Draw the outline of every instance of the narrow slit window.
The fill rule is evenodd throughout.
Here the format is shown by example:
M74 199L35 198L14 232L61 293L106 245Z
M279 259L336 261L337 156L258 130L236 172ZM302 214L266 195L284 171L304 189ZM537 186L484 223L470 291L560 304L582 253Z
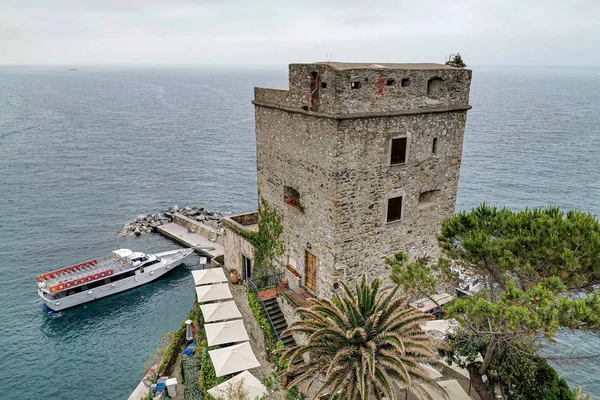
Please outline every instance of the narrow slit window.
M402 196L398 196L400 197L396 197L388 199L387 216L387 222L391 222L399 220L402 218L402 200L403 200Z
M404 164L406 162L407 144L407 140L406 136L401 138L396 138L392 139L391 152L390 165Z
M438 139L437 137L433 139L432 148L432 153L435 154L436 154L437 150Z

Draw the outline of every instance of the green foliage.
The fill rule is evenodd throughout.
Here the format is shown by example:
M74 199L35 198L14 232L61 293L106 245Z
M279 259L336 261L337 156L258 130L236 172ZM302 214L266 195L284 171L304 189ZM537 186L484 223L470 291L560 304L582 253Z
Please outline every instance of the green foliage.
M262 314L262 306L260 302L257 298L255 293L249 290L248 289L247 294L248 302L253 315L261 330L263 334L265 342L265 349L268 356L270 356L274 343L274 338L272 332L272 328L270 324L267 320Z
M382 395L394 399L393 382L407 384L412 392L419 397L429 398L424 387L430 387L435 391L437 386L421 363L437 363L430 339L419 329L419 324L431 318L421 312L406 308L406 299L398 296L398 287L380 292L380 279L375 279L368 284L364 275L353 290L343 283L339 292L332 288L339 305L328 299L311 299L311 307L295 309L300 318L289 326L288 332L305 334L308 338L307 343L278 351L282 354L282 360L288 362L287 375L298 376L290 383L291 387L307 381L311 386L317 376L323 376L323 384L318 394L328 391L335 393L341 391L340 398L355 400L373 397L378 398ZM298 365L293 362L301 358L308 353L310 361Z
M405 264L409 257L403 252L399 251L392 257L385 258L385 263L392 268L391 280L402 288L403 292L412 297L427 297L436 304L439 305L432 295L441 292L440 283L456 281L456 277L451 271L449 267L449 260L442 258L435 264L428 265L424 259L419 259L412 263Z
M256 232L242 230L238 232L253 246L253 254L256 276L269 275L276 268L273 264L273 258L281 255L285 252L285 248L279 239L283 229L281 222L282 217L275 208L268 204L266 200L261 197L259 204L259 210L258 231Z
M600 297L598 292L594 293L594 285L600 284L600 225L593 215L574 211L564 212L555 207L544 209L527 209L519 212L491 207L484 204L468 212L463 212L443 222L438 240L443 251L462 268L466 275L477 276L484 281L486 289L473 296L458 299L445 308L446 316L458 319L460 326L455 333L446 336L448 349L443 352L448 361L457 363L468 370L475 389L483 400L493 399L493 384L498 379L508 392L520 384L534 384L544 373L552 375L538 360L538 344L541 339L551 340L559 328L600 331ZM416 269L399 271L412 290L423 290L414 286L421 285L429 290L441 283L435 279L443 279L444 273L436 275L426 269L424 274ZM476 360L480 354L484 361Z
M173 351L172 345L176 336L176 332L173 331L163 334L161 338L158 342L158 346L150 357L150 359L146 362L145 367L146 370L150 369L153 365L160 362L161 366L159 367L159 371L164 370L163 363L166 357L167 359Z
M279 371L287 369L289 362L281 359L281 352L285 347L285 346L282 340L278 340L275 346L275 351L273 355L273 362L275 369L275 371Z
M286 389L284 396L284 400L304 400L308 397L305 394L301 393L298 387L297 386L293 386Z
M200 355L200 368L199 385L203 389L205 396L207 390L223 382L229 378L225 376L223 377L217 377L212 362L208 353L208 347L207 343L204 339L200 344L197 350L201 352Z
M565 380L559 377L555 370L541 357L537 357L528 361L536 366L533 377L529 382L519 381L512 387L511 392L508 397L509 400L537 400L541 399L548 400L576 400L576 395L569 388Z
M600 226L596 218L591 214L574 211L565 213L555 206L545 209L528 209L518 212L505 209L499 209L483 204L469 212L463 212L443 222L441 232L437 240L450 259L459 260L462 266L473 273L482 275L494 284L504 288L507 280L515 279L521 287L532 287L550 277L557 277L569 290L578 289L593 289L593 285L600 282Z
M182 374L185 385L184 400L204 400L204 392L199 382L200 362L200 354L196 354L192 356L183 355L181 360Z
M445 64L449 64L459 68L464 68L467 66L463 60L459 52L455 54L451 55L450 60Z

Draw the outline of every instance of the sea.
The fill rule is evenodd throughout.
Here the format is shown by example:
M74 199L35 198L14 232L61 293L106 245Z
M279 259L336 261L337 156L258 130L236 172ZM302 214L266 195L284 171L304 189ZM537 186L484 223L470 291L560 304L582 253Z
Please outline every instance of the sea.
M20 66L0 67L0 310L0 334L2 393L13 399L126 399L142 377L145 365L163 334L177 329L195 301L190 271L200 262L197 256L166 277L145 286L52 316L44 311L36 291L36 274L103 255L121 246L150 253L179 247L156 233L140 237L121 237L123 224L139 215L163 210L174 205L196 205L226 213L255 210L257 203L253 95L254 86L287 88L287 66ZM515 209L553 205L600 215L600 67L480 67L474 66L470 102L474 108L468 114L456 210L467 210L483 202ZM600 397L600 353L600 339L596 336L560 335L555 353L566 358L552 363L572 386L582 385L583 391Z

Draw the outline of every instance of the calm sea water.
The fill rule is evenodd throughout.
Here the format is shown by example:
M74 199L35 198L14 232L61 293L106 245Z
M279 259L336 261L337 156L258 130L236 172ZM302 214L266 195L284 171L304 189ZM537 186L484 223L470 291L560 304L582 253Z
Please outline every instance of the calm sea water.
M74 71L61 67L0 67L0 307L0 348L4 349L0 372L4 379L3 386L15 399L46 398L68 399L101 398L126 398L140 380L144 364L162 334L176 329L194 302L190 272L197 259L152 284L54 316L44 314L36 292L35 275L49 269L105 254L119 245L149 252L177 248L176 244L155 235L126 240L117 236L123 222L141 213L162 209L174 204L196 204L226 212L253 210L256 204L255 148L252 95L253 86L287 87L286 67L85 67ZM468 117L457 209L467 209L484 201L516 209L553 204L600 214L600 68L474 68L471 101L473 108ZM600 358L555 365L572 385L582 385L585 391L600 394L600 384L597 380ZM600 341L562 338L560 350L593 353Z

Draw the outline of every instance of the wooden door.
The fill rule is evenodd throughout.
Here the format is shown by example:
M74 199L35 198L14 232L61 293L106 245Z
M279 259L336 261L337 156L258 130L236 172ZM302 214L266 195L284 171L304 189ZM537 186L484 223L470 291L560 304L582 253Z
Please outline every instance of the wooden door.
M307 251L306 252L305 262L306 268L305 286L309 289L315 293L316 291L316 257L312 254Z

